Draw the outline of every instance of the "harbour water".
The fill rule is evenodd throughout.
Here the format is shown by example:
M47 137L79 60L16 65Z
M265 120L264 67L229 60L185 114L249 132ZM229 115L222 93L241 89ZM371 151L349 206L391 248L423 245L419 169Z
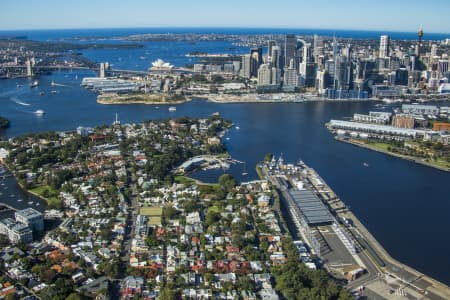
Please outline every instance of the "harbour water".
M320 102L310 103L220 104L199 100L177 105L175 112L170 112L166 106L142 105L101 105L96 103L94 93L83 89L79 86L83 76L94 76L92 71L75 72L57 72L37 78L39 86L33 89L28 88L28 79L0 80L0 114L11 120L11 128L0 133L4 137L51 130L74 130L78 126L92 126L112 123L117 111L121 122L138 122L150 119L159 119L181 116L204 117L216 112L233 121L235 126L226 133L224 142L233 158L246 162L245 171L249 175L242 176L244 166L240 164L233 165L229 172L242 181L256 179L255 164L262 159L266 153L282 154L286 161L295 162L300 159L317 171L394 258L450 285L449 265L450 241L448 237L450 202L450 174L407 161L335 141L323 125L332 118L339 119L352 116L355 112L366 113L370 110L380 110L373 102L329 103ZM112 53L105 50L91 50L87 55L99 62L118 58L139 57L141 51L153 52L145 49L127 49ZM183 55L196 49L194 45L185 44L178 52L169 54L180 58L179 66L189 62ZM222 174L222 170L210 170L193 176L210 182ZM162 51L148 56L149 62L158 57L169 61ZM220 46L211 42L208 52L220 53ZM9 204L13 201L3 194L0 200ZM32 113L38 109L44 110L46 115L40 116ZM121 66L133 68L133 58ZM17 188L14 183L8 183L9 188ZM59 85L51 87L52 80ZM158 47L168 47L163 43ZM23 204L30 202L24 198ZM384 107L389 111L393 107Z

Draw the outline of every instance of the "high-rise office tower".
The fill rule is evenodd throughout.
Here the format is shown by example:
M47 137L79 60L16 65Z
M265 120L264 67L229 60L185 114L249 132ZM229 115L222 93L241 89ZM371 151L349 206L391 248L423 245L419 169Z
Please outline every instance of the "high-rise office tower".
M267 55L270 56L271 56L273 47L277 44L276 43L275 40L269 40L268 43L268 48Z
M277 69L273 67L272 68L270 64L263 64L259 67L258 71L258 75L257 80L258 78L258 86L278 85L279 83L279 75Z
M251 50L250 57L250 77L257 77L258 75L258 69L259 67L262 63L262 48L260 47L256 48L252 48Z
M316 34L315 33L313 40L313 52L314 62L318 63L318 57L321 55L323 55L324 46L322 37L321 37Z
M435 44L434 43L431 47L431 58L435 58L433 57L437 56L437 45Z
M273 46L271 49L271 53L270 51L272 65L276 68L279 69L283 66L280 65L280 60L281 50L279 46Z
M259 67L258 71L258 75L257 77L259 86L270 85L271 83L272 78L271 73L271 69L269 65L270 64L263 64Z
M288 66L291 60L292 59L296 60L297 44L297 40L294 34L289 34L285 36L285 51L284 56L285 66Z
M312 61L311 52L311 45L309 44L305 44L303 47L303 49L302 62L306 62L308 63Z
M389 56L389 49L390 39L388 35L383 35L380 38L379 58L384 58Z
M250 78L250 63L251 59L250 58L250 54L248 54L242 56L241 66L240 75L241 77Z

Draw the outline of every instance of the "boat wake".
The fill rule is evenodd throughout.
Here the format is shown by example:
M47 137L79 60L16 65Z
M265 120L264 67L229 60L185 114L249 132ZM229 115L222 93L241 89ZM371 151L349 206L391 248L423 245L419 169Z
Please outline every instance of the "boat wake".
M10 99L17 104L25 106L30 106L31 104L21 101L16 97L11 97Z
M72 88L72 86L63 84L59 84L59 83L52 82L51 85L52 86L65 87Z
M13 89L15 90L11 90L3 92L0 93L0 97L7 97L18 93L17 89Z

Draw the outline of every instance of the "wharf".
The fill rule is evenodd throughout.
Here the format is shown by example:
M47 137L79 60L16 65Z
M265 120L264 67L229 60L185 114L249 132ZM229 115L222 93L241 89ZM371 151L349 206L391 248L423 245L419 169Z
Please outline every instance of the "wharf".
M308 168L308 170L312 175L312 180L310 180L316 190L325 202L336 215L338 219L344 220L351 220L352 225L347 227L361 247L366 249L368 253L368 258L373 261L374 265L378 271L377 278L382 274L387 278L394 279L401 282L402 289L409 287L408 291L412 294L414 290L421 297L432 299L450 299L450 290L448 286L432 278L427 276L408 266L392 258L388 253L353 213L347 207L343 201L339 198L319 175L315 170ZM318 181L313 178L318 178L321 184L317 184ZM357 287L353 283L352 287Z
M333 226L324 226L308 229L313 233L318 234L319 238L323 238L330 251L319 251L318 255L327 264L326 268L333 275L332 268L340 262L343 265L352 263L345 250L339 249L339 241L333 231L341 233L350 239L350 243L354 245L356 253L351 253L354 260L361 266L365 268L368 273L348 283L346 287L350 290L358 290L363 287L362 295L371 298L391 299L394 295L404 295L408 299L450 299L450 287L405 265L392 258L380 244L319 175L316 171L300 162L299 166L302 171L304 183L311 187L326 205L335 218ZM292 173L292 168L286 173L279 171L280 175L272 174L263 166L263 175L267 176L269 180L277 186L277 178L280 176L289 179L285 176ZM300 227L300 233L306 241L312 235L302 232ZM291 204L288 209L293 209Z

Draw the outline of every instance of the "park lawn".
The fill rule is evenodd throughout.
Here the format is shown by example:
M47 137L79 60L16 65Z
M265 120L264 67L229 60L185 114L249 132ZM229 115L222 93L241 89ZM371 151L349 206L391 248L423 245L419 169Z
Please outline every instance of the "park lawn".
M388 148L390 145L386 143L376 142L372 142L365 144L376 149L378 149L384 151L388 151Z
M196 181L194 179L184 176L179 175L174 177L174 181L178 183L183 184L192 185L196 183Z
M140 210L140 214L143 215L153 217L158 217L162 215L162 208L160 207L155 206L153 207L141 207Z
M440 167L450 169L450 163L447 161L443 159L439 159L435 160L430 160L429 163Z
M43 186L36 187L32 189L30 189L30 193L31 192L38 195L46 200L48 205L50 206L59 205L62 201L58 199L58 191L52 189L50 186L46 185L41 185ZM44 194L47 189L48 191L48 197L44 196Z

